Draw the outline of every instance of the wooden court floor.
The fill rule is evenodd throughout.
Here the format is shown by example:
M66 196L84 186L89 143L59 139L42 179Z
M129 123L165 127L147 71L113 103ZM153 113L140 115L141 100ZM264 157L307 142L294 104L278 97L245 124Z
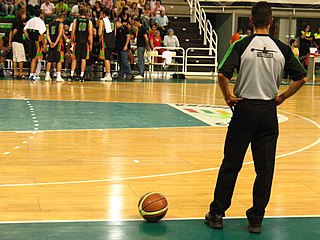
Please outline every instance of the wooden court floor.
M149 126L147 115L154 120L166 118L167 110L162 111L161 107L170 104L185 104L192 106L225 106L222 96L216 84L207 81L181 82L114 82L110 83L92 82L53 83L10 80L2 80L0 84L1 115L0 132L0 221L100 220L117 220L140 219L137 209L138 200L145 192L156 191L165 195L169 203L169 210L165 218L198 218L204 216L212 199L213 189L221 161L226 127L202 125L179 126L184 116L177 114L175 119L168 121L170 125L162 127ZM297 94L279 107L279 113L288 118L280 126L280 135L278 143L276 169L271 199L266 212L266 216L320 216L320 86L307 85ZM239 176L231 208L227 212L228 217L245 217L245 210L251 206L251 193L254 177L254 173L251 155L249 150L243 168ZM109 116L99 118L89 117L98 109L104 113L104 106L91 105L92 109L85 108L77 114L76 107L64 109L65 103L87 103L124 104L115 106L106 114ZM139 110L131 110L124 115L124 106L139 102ZM119 118L126 127L111 128ZM92 124L107 123L101 127L87 129ZM137 125L125 125L132 117ZM151 104L154 108L147 111L140 110ZM44 129L40 126L51 126L51 122L55 127ZM58 116L62 118L58 124L54 121ZM33 129L26 128L30 121ZM281 92L288 86L281 86ZM187 122L193 121L189 115ZM67 120L72 114L73 120ZM35 104L35 112L31 104ZM72 127L73 122L78 128Z

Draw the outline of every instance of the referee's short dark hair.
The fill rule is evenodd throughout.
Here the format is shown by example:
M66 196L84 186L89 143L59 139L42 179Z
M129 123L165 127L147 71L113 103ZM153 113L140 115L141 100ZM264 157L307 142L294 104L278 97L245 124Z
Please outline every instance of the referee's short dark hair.
M251 15L254 26L257 27L263 28L268 26L272 18L272 14L271 5L268 3L264 1L259 1L261 2L258 2L253 5Z

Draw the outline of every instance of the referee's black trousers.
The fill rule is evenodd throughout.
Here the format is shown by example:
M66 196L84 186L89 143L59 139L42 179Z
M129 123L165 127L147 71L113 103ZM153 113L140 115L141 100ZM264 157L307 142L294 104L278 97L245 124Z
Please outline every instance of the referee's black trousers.
M210 214L221 214L224 216L226 210L230 207L232 197L238 174L241 169L246 152L250 142L251 146L256 176L253 189L253 206L246 212L248 220L255 223L262 222L266 207L269 201L273 176L277 141L278 135L278 125L276 105L274 100L265 101L263 100L251 100L245 99L238 102L235 107L233 116L229 125L224 148L224 158L219 173L214 194L214 199L210 206Z

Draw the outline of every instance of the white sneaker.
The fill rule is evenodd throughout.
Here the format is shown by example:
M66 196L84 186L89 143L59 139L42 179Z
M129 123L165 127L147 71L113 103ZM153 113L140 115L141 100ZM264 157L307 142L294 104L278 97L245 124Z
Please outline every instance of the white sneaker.
M36 80L40 80L40 76L39 75L35 75L34 79Z
M58 82L64 82L64 79L61 77L57 77L56 80Z
M134 80L143 80L145 78L143 76L139 75L135 76L134 75Z
M45 81L51 81L52 80L50 76L46 76L45 79Z
M112 77L110 76L106 76L103 78L101 78L101 81L112 81Z

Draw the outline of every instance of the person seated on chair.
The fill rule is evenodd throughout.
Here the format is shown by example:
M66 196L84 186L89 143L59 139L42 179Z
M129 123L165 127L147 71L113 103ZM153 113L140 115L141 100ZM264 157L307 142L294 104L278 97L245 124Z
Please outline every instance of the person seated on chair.
M180 43L177 36L175 35L173 29L169 29L167 32L167 34L164 38L164 42L163 43L164 47L167 47L167 50L171 51L175 51L176 53L176 55L181 55L181 50L179 49L173 49L180 47ZM179 57L174 60L178 63L181 63L183 58Z
M156 47L161 47L161 44L162 40L160 35L160 31L159 30L155 30L155 34L150 39L150 44L151 50L154 50L154 48L158 53L158 55L162 55L162 54L164 50L165 49L155 49ZM162 58L160 57L156 57L155 60L156 63L158 63L162 62Z
M5 41L4 41L2 36L0 36L0 77L5 77L4 72L4 65L6 57L7 56L10 49L10 47L8 46L6 46Z
M164 46L169 48L168 49L170 50L170 48L180 47L180 44L178 38L174 33L173 29L169 29L167 32L167 34L164 38Z
M53 19L57 17L57 15L55 13L55 8L54 4L49 1L51 0L47 0L41 5L41 9L44 14L45 18L51 18Z

